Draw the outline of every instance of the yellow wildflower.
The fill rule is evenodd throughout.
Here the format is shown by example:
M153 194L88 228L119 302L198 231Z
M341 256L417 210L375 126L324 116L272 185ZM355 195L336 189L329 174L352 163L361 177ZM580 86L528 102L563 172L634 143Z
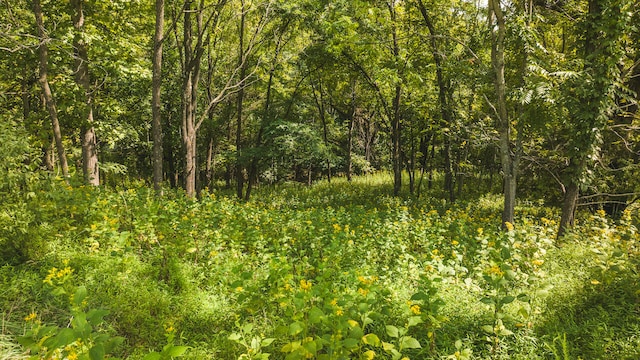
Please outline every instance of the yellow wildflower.
M512 231L514 230L514 226L513 224L509 222L505 222L504 226L505 226L508 231Z
M460 243L456 240L454 240L450 243L454 246L455 246L459 244Z
M337 299L334 298L330 303L332 306L337 306Z
M235 288L235 291L238 292L242 292L244 290L242 286L239 286Z
M597 280L593 279L591 280L591 284L596 285L600 284L601 283Z
M300 280L300 286L303 291L307 291L311 288L312 284L311 281L308 281L304 279Z
M366 295L370 292L368 291L370 290L366 289L359 288L358 290L358 294L359 293L363 296L368 296Z
M340 316L344 314L343 310L341 309L343 308L338 308L335 312L337 316Z
M481 227L477 229L478 236L482 236L483 234L483 228Z
M340 232L342 229L340 225L338 224L333 224L332 227L333 225L334 232Z
M541 266L544 262L545 261L541 259L537 259L532 261L532 264L536 266Z
M78 356L76 352L70 352L67 356L67 360L77 360L78 358Z
M504 274L500 267L496 265L494 265L492 266L486 270L487 274L491 275L494 274L498 275L502 275Z
M23 319L27 322L35 320L37 318L37 314L34 312L31 313Z
M420 306L417 304L413 304L410 308L410 310L414 313L412 314L419 315L421 313Z

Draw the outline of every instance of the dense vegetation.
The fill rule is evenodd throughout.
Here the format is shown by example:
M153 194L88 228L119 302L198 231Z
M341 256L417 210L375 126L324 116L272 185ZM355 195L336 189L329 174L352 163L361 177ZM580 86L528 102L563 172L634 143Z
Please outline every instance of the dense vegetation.
M22 359L27 349L38 358L81 358L97 348L91 359L101 358L100 354L136 359L153 352L168 360L171 354L193 359L258 359L269 353L273 359L407 358L496 359L632 359L640 356L640 328L638 304L640 299L638 210L627 210L614 222L602 212L581 213L574 232L555 242L558 212L535 202L522 202L517 209L519 227L500 230L500 196L481 196L452 206L429 195L420 200L388 196L393 184L390 176L376 175L309 186L289 184L259 189L254 201L244 203L219 193L207 193L195 201L173 191L160 200L144 185L118 190L69 187L60 182L15 201L3 200L3 259L13 261L1 267L3 323L0 358Z
M640 357L640 296L638 246L640 167L640 6L633 0L500 1L436 0L0 0L0 311L0 358L90 359L117 358L325 359L374 358L632 359Z

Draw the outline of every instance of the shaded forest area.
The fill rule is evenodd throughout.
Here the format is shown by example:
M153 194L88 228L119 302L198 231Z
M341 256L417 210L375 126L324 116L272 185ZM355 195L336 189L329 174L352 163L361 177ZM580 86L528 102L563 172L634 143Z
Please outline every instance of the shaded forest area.
M0 359L370 359L637 359L640 355L640 201L640 111L640 4L633 0L500 1L432 0L314 0L0 0Z
M191 198L204 188L233 187L238 197L249 199L254 185L294 180L310 183L318 179L388 170L394 173L394 196L401 192L403 172L408 174L408 191L418 196L424 187L442 189L442 197L452 202L469 192L470 179L480 180L487 190L504 192L503 223L514 223L515 198L544 198L547 204L563 208L560 233L572 226L576 205L588 205L617 215L637 197L638 135L637 95L640 88L638 4L631 0L550 2L388 1L100 1L43 2L37 1L2 1L3 27L0 31L3 133L6 152L20 154L5 161L5 186L14 187L12 167L45 168L57 176L94 185L117 186L128 178L144 179L161 191L162 187L183 188ZM443 180L434 184L434 173L443 173Z

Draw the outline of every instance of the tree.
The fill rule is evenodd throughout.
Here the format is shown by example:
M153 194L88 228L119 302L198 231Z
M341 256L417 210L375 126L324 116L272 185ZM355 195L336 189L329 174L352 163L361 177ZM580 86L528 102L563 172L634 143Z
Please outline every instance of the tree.
M50 116L55 143L62 172L64 179L68 184L69 172L66 155L62 139L61 131L58 116L58 111L48 79L48 44L49 38L45 30L41 5L39 0L33 0L33 11L35 16L38 33L40 39L39 52L39 76L38 80L41 86L46 106Z
M152 159L153 165L153 182L155 191L159 194L162 194L163 171L163 149L161 109L161 83L162 57L164 37L164 0L156 0L155 6L156 16L153 57L152 100L152 113L153 151Z
M491 52L491 61L493 68L493 79L496 96L496 102L495 109L497 120L497 129L499 133L499 139L500 159L503 175L503 183L504 205L502 216L502 223L504 228L508 227L507 223L514 224L514 218L515 201L516 193L517 175L519 160L519 151L512 151L511 130L511 122L508 116L507 108L505 74L505 39L506 33L505 16L499 0L489 0L488 7L489 28L491 32L492 45Z
M98 148L97 139L94 127L93 96L89 71L89 63L87 49L84 32L84 24L85 20L83 6L85 0L71 0L71 4L74 10L73 19L75 34L73 42L74 50L74 73L76 82L84 92L84 117L81 128L82 157L83 161L83 172L86 184L96 186L100 186L100 180L98 164Z
M581 189L590 183L593 167L599 157L603 134L609 119L615 109L615 98L617 83L621 83L619 65L624 52L622 42L629 19L628 7L632 1L624 0L589 0L587 13L583 15L580 25L581 35L583 69L579 77L574 78L569 84L567 104L572 120L566 129L572 134L568 149L569 153L569 164L565 172L568 184L564 196L558 234L558 238L562 237L574 224L576 209Z

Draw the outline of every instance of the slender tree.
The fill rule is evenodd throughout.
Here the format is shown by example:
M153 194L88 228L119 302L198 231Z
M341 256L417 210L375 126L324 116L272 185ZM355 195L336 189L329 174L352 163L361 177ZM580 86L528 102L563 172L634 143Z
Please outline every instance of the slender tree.
M499 0L489 0L488 7L489 26L491 33L491 61L493 69L493 79L496 96L496 101L495 110L497 118L497 128L499 135L500 160L503 174L503 183L504 205L502 215L502 222L503 228L507 228L509 225L514 223L514 214L516 193L517 175L519 160L518 152L512 150L511 125L507 110L505 71L505 37L506 33L505 16Z
M164 29L164 0L156 0L155 9L155 27L154 42L152 78L152 121L153 143L153 153L152 157L153 167L153 182L155 191L162 196L163 168L163 141L162 130L161 107L161 83L162 57L164 37L163 33Z
M75 64L74 62L75 80L84 92L84 117L81 128L81 135L83 166L83 172L85 180L89 185L98 186L100 183L98 157L98 148L97 139L94 127L94 111L93 96L91 87L87 46L85 39L84 26L85 21L84 10L84 0L71 0L71 4L74 10L73 19L75 34L73 42Z
M46 106L50 116L54 138L62 173L66 183L68 184L69 172L66 154L62 140L62 136L58 116L57 106L48 80L48 45L49 39L44 26L43 15L40 0L33 0L33 9L36 21L38 36L40 40L39 51L39 82L41 86Z

